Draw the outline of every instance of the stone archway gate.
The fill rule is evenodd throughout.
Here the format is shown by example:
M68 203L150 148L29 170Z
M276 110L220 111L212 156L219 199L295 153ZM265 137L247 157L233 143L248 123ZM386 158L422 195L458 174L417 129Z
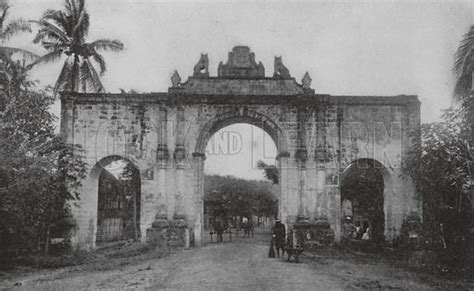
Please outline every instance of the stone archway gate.
M334 96L315 93L311 86L311 77L306 72L301 84L297 83L279 58L275 58L274 77L266 77L262 63L256 63L254 54L246 46L237 46L231 51L226 64L219 63L217 77L209 77L207 55L202 55L191 76L184 84L176 71L171 79L172 84L167 93L154 93L140 94L62 93L61 133L68 142L82 145L90 173L79 190L81 200L72 208L76 226L71 242L77 247L87 249L94 248L97 225L98 178L97 167L111 156L120 156L130 161L141 171L141 207L140 224L142 240L162 244L171 237L178 238L178 244L201 245L203 229L203 176L206 144L213 133L226 126L235 123L248 123L261 127L271 136L277 146L281 193L279 198L280 216L285 224L292 225L299 220L312 222L323 219L330 223L337 242L341 235L341 205L339 176L346 167L358 159L372 159L383 165L390 178L389 188L384 192L385 234L387 240L394 239L399 233L402 222L411 213L421 214L421 208L412 181L400 177L401 167L411 143L410 131L420 128L420 104L416 96Z

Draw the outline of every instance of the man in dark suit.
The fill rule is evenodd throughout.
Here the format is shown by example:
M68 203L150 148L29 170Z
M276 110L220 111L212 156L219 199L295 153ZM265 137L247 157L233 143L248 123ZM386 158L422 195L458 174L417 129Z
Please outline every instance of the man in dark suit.
M273 225L272 234L273 238L275 242L275 247L277 255L277 257L280 257L280 248L282 252L282 257L284 254L284 248L285 244L286 230L285 225L280 221L282 220L276 219L274 227Z

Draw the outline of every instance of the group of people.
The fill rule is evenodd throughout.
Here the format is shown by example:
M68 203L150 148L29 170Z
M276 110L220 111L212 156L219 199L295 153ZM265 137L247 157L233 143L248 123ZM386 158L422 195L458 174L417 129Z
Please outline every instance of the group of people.
M248 219L242 223L242 227L244 230L244 237L254 237L254 227L253 223L251 219Z
M226 219L221 216L215 216L213 220L212 227L212 228L210 232L211 238L212 241L212 235L215 234L217 235L217 241L218 243L223 241L223 235L225 231L229 228L229 224L228 224ZM254 237L254 225L251 219L244 219L240 226L244 231L244 237Z
M351 217L346 217L344 221L343 228L344 237L347 239L352 239L356 240L369 241L371 237L371 232L370 227L364 227L360 225L355 226L352 222L352 221Z

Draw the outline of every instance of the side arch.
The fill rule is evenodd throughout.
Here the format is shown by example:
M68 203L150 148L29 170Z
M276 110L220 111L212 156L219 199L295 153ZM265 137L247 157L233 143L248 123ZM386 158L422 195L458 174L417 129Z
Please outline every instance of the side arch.
M90 171L90 178L93 179L98 179L102 170L108 165L113 162L121 160L123 160L131 164L133 168L137 170L140 175L140 169L135 162L130 159L120 155L111 155L109 156L104 157L94 164L94 165Z
M391 238L390 228L391 214L390 205L394 191L393 190L393 180L391 172L380 162L374 159L366 158L362 158L351 162L343 171L340 178L341 200L341 207L344 208L342 196L344 196L343 192L349 177L352 171L355 171L367 169L375 169L377 175L383 184L383 189L381 193L382 203L381 210L383 210L383 216L380 217L383 221L383 231L377 232L379 235L383 235L383 241ZM379 222L379 219L372 221L373 224ZM380 196L376 196L374 201L378 200ZM373 180L374 186L378 183ZM344 215L344 209L340 212ZM345 221L344 217L341 217L342 221ZM375 192L374 195L378 195Z
M129 159L119 155L110 155L99 160L91 169L89 179L91 187L89 191L89 199L94 200L94 222L93 245L103 242L125 239L139 239L141 236L142 197L141 192L141 175L139 167L134 162ZM104 172L106 167L116 161L123 161L131 166L131 175L128 182L118 180L109 173ZM111 186L116 185L111 188L100 188L101 183ZM110 233L117 232L114 234Z

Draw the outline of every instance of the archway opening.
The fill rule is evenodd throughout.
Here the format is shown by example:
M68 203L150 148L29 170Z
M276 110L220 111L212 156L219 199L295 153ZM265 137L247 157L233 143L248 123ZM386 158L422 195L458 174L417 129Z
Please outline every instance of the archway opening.
M204 166L204 227L203 242L212 242L212 234L216 234L222 230L230 236L224 236L223 240L230 239L231 231L234 235L251 237L254 230L262 230L269 229L273 217L278 215L280 188L278 181L278 174L277 147L273 138L262 128L246 123L235 123L230 125L226 124L211 135L207 142L205 153L206 159ZM219 240L219 235L214 236L214 241Z
M357 242L381 246L384 241L384 230L385 226L384 215L384 190L385 186L384 177L382 170L377 164L370 160L358 160L347 167L343 173L341 180L341 203L343 218L343 240L348 241Z
M96 244L99 244L130 239L137 240L140 236L140 211L141 189L140 172L132 163L127 160L120 157L115 157L112 159L106 159L102 161L97 165L95 170L98 175L98 198L97 221Z

